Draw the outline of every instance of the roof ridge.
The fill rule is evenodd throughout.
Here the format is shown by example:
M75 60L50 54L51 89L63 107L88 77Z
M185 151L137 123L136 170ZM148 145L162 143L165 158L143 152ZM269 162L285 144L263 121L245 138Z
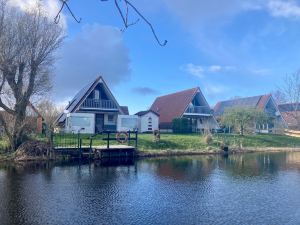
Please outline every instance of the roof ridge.
M164 95L159 96L156 98L161 98L162 97L174 95L180 93L189 91L193 90L200 89L200 87L196 87L192 88L179 91Z
M254 96L242 97L238 98L225 100L221 101L219 101L215 104L219 103L233 101L240 99L247 99L248 98L261 97L266 95L256 95Z

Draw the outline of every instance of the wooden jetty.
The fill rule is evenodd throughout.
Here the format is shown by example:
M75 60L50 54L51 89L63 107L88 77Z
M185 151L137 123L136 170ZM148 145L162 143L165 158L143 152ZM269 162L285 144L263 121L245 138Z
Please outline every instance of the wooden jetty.
M106 141L106 145L94 145L94 141L97 140L97 135L92 135L88 138L89 142L89 145L83 145L83 135L77 134L69 134L65 135L59 134L54 134L51 139L55 155L68 156L75 158L87 158L94 159L113 158L134 157L137 149L138 135L137 131L120 132L125 136L121 137L119 132L113 131L105 131L100 134L106 136L101 138L102 141ZM112 141L122 142L119 144L111 144L111 140ZM133 140L135 145L129 145ZM85 137L85 142L87 139Z

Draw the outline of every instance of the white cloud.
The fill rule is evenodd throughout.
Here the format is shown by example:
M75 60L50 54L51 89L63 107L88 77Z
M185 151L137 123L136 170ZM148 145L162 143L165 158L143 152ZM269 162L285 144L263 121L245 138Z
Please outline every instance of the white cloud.
M57 67L54 88L55 96L59 96L60 98L72 96L87 84L94 80L97 76L102 75L110 87L112 87L122 81L129 79L130 72L129 63L129 52L124 42L122 34L118 28L108 26L104 26L97 24L92 25L87 25L82 28L81 32L71 39L66 41L60 52L60 59L57 63Z
M222 70L222 67L219 65L213 65L211 66L207 69L211 72L218 72Z
M202 66L200 66L190 63L187 64L180 67L181 70L185 71L185 72L197 77L202 78L204 77L204 70Z
M50 19L54 21L54 19L57 14L58 13L61 6L61 4L59 0L45 0L41 1L35 0L9 0L8 3L13 6L17 7L22 10L25 11L30 10L37 7L37 5L40 5L44 11L44 12L49 18ZM60 24L64 27L66 27L67 24L66 19L63 13L61 13Z
M270 74L271 72L271 70L267 68L260 68L258 69L251 69L250 72L256 75L265 76Z
M233 66L228 66L214 65L206 66L196 65L192 63L188 63L180 67L181 70L189 74L197 77L202 78L206 75L204 74L215 73L222 73L235 70L237 68Z
M206 84L204 90L205 88L205 93L210 96L213 96L214 95L223 93L228 90L228 88L222 85L216 84Z
M279 17L287 17L285 18L294 17L300 17L300 7L298 3L297 5L297 2L293 0L284 0L286 1L280 0L270 0L267 5L270 12L272 16Z

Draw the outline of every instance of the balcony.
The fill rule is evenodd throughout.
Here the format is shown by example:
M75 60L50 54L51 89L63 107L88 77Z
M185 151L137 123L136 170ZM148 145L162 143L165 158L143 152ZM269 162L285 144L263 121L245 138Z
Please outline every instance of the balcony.
M118 109L116 105L113 101L109 100L93 99L87 99L82 103L81 108L82 109L93 109L110 110L116 110Z
M205 106L189 106L186 111L185 114L199 114L210 115L212 114L212 110L209 107Z

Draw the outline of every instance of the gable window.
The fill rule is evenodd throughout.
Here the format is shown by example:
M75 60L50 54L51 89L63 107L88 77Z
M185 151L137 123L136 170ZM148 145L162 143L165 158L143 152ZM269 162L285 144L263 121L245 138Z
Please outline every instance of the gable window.
M99 99L100 97L100 95L99 90L94 90L94 97L95 99Z

